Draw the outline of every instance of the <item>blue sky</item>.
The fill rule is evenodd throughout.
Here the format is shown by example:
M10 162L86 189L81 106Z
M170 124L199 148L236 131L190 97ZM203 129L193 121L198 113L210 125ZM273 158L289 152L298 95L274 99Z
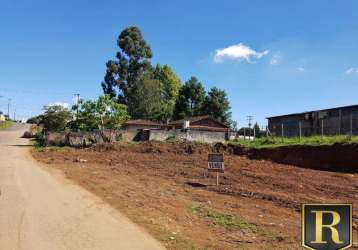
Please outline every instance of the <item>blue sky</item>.
M183 81L193 75L198 77L208 90L214 85L227 91L232 105L233 118L239 122L239 126L246 125L246 115L253 115L260 125L265 125L268 116L358 103L358 0L312 1L305 0L295 1L156 1L66 1L22 1L0 0L0 97L0 109L4 109L8 98L12 99L12 114L14 106L21 118L39 113L43 105L58 102L72 103L73 93L79 93L85 98L94 98L101 94L100 83L105 73L105 62L116 54L116 39L121 30L130 24L139 26L154 53L153 64L158 63L171 65Z

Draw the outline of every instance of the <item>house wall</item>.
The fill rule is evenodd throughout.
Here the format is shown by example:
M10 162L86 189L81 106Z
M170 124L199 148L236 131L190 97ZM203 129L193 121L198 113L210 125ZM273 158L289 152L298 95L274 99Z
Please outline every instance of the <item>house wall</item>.
M154 126L136 125L128 125L123 129L121 131L123 140L124 139L130 141L135 141L139 140L139 132L144 129L157 129L158 127L159 126Z
M137 135L138 134L138 130L121 130L122 138L125 140L129 141L133 141Z
M326 135L350 134L351 130L353 135L358 135L358 107L347 107L349 108L334 109L310 112L299 114L270 118L268 126L272 135L277 136L282 136L282 124L283 126L283 133L285 137L290 137L299 136L299 128L301 123L301 132L302 136L307 136L321 134L322 132L322 120L323 122L323 134Z
M193 130L189 130L185 132L181 130L150 130L150 133L149 140L165 141L166 140L173 137L179 139L184 139L190 141L195 141L208 143L219 142L223 142L225 141L227 137L226 132L217 132Z

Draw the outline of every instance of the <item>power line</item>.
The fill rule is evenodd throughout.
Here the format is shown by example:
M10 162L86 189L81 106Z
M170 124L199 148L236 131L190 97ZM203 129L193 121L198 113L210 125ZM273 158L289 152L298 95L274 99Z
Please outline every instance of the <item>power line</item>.
M248 117L247 115L247 119L249 128L251 128L252 123L253 119L253 116L249 115Z
M68 95L73 93L65 91L57 91L39 90L26 90L20 89L22 90L16 89L18 90L4 88L0 88L1 91L4 92L9 92L19 94L44 94L61 95Z

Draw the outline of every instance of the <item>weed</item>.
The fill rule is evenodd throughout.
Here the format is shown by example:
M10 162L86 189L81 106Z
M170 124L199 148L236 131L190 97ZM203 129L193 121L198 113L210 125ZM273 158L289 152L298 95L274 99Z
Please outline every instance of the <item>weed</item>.
M345 144L358 143L358 136L337 135L333 136L318 136L300 137L302 138L296 137L285 138L279 137L267 137L257 138L254 140L247 140L239 139L228 143L232 144L239 144L245 146L249 148L268 148L284 146L301 145L315 146L326 145L341 144Z
M11 127L14 123L13 121L0 121L0 129L6 129Z
M202 216L211 221L216 225L222 226L229 230L237 229L247 231L273 240L276 237L272 233L266 230L261 228L254 224L249 222L242 218L237 215L227 214L212 210L212 209L205 208L199 205L195 205L190 208L191 212L198 215Z

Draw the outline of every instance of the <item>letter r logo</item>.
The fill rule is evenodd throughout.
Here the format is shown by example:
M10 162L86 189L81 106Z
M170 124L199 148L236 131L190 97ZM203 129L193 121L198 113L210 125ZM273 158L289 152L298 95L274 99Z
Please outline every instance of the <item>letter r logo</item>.
M352 246L352 204L304 204L302 207L302 245L307 248L317 250L334 250L345 249Z

